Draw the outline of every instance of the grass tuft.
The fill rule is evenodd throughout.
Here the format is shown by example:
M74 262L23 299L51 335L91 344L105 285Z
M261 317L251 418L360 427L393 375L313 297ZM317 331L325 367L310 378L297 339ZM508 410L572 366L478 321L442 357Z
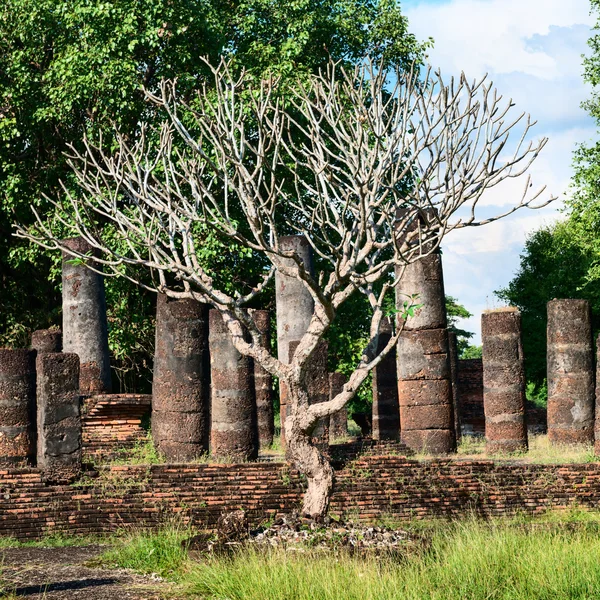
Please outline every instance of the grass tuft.
M195 533L188 527L180 524L168 524L156 530L136 530L127 532L117 539L113 547L102 555L99 559L100 564L105 566L131 569L142 574L157 574L162 577L174 580L178 580L189 557L183 543Z

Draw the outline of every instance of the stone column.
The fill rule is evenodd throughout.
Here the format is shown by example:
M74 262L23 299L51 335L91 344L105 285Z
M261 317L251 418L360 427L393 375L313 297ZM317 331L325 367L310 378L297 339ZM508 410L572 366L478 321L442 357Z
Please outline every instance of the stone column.
M31 343L31 349L35 350L39 353L58 353L62 351L62 333L60 330L48 329L34 331L32 334Z
M521 334L521 314L516 308L508 307L495 310L485 311L482 315L483 370L486 449L488 453L507 453L526 450L528 446L527 429L525 415L525 383Z
M327 369L328 355L328 345L326 341L320 340L307 365L307 372L308 390L310 405L325 402L329 399L329 374ZM313 432L312 439L313 443L325 446L327 446L330 438L329 430L330 426L330 416L320 419ZM292 340L289 344L289 361L291 362L294 353L300 342Z
M547 336L548 402L548 437L552 444L594 443L594 375L591 318L589 302L585 300L563 299L550 301L547 306L548 313Z
M156 335L153 380L152 423L152 435L157 448L171 461L187 461L198 457L209 450L210 370L208 348L208 306L191 299L173 300L160 293L157 300Z
M595 393L595 454L600 456L600 334L596 341L597 354L596 361L596 370Z
M26 462L33 464L36 452L35 416L36 412L36 377L35 362L36 352L31 350L17 349L0 349L0 464L5 466L10 465L18 465Z
M209 310L209 340L211 371L211 455L239 460L254 460L258 454L258 436L256 402L254 383L254 364L251 358L241 355L235 347L230 334L218 310Z
M279 360L287 364L290 359L290 342L298 342L307 331L314 311L314 303L311 295L302 282L297 278L285 276L277 272L275 277L276 293L277 347ZM279 237L279 245L282 250L296 252L307 269L312 273L312 249L304 236L298 235ZM280 381L280 408L281 430L281 445L285 446L284 426L287 409L287 391L284 384ZM290 258L288 261L290 265L296 264Z
M391 440L398 441L400 437L400 413L398 397L398 386L396 356L396 351L391 351L373 371L373 380L372 389L373 395L372 418L372 435L374 440ZM378 353L386 346L392 335L392 324L390 318L384 318L381 323L378 344Z
M450 374L448 337L441 256L438 251L407 266L396 289L396 304L400 311L408 296L418 295L417 303L424 305L405 321L397 350L397 362L401 431L401 439L410 449L435 454L444 454L454 451L455 445Z
M259 445L260 449L267 449L273 444L274 430L273 384L272 375L264 369L254 360L254 375ZM269 349L270 339L270 311L266 310L251 310L251 316L261 335L262 344Z
M347 406L344 407L330 416L330 421L329 434L331 439L348 437L348 428L347 424L348 418L348 413ZM342 391L343 387L347 381L347 377L341 373L329 373L329 399L331 400Z
M66 483L76 478L81 470L82 432L79 398L79 374L80 368L79 357L75 354L51 353L42 353L37 356L37 467L42 470L44 480L56 483Z
M74 257L63 251L62 271L63 325L63 349L65 353L76 353L80 359L80 391L83 396L111 392L111 379L104 281L101 275L81 264L72 264ZM94 250L83 238L74 238L62 241L67 247L82 254L94 256Z
M461 417L458 378L459 367L457 334L453 331L448 331L449 341L449 355L451 379L452 397L453 417L455 434L455 438L458 443L461 437Z

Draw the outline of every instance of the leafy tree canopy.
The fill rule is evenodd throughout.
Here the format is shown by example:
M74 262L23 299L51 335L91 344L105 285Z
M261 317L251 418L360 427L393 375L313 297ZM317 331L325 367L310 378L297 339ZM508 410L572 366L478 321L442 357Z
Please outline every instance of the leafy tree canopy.
M232 0L118 0L107 1L7 0L0 9L0 250L0 343L25 344L28 330L59 322L58 256L47 256L39 249L11 239L12 222L28 223L31 205L44 208L43 194L60 195L59 180L71 185L63 154L69 143L79 145L84 135L104 133L108 139L115 123L125 133L135 134L140 122L150 120L150 108L141 91L143 86L153 89L161 78L178 78L180 94L197 87L206 72L199 57L227 54L259 76L267 71L284 76L302 69L315 70L331 56L351 62L368 53L402 65L420 57L424 48L407 30L407 23L395 0ZM144 364L151 350L152 300L126 283L109 281L107 286L111 350L125 372Z

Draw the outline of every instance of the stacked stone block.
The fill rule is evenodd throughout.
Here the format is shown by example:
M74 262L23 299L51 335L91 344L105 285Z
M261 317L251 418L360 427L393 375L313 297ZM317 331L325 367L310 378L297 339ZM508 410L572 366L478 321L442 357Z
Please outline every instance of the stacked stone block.
M189 461L207 452L209 447L210 369L208 347L208 306L191 299L172 300L160 293L157 300L156 337L153 379L152 435L157 448L169 461Z
M35 367L36 351L21 349L0 349L0 465L18 465L26 463L34 464L36 452L36 428L35 424L36 402L36 371Z
M405 323L397 348L397 366L401 429L401 439L410 449L435 454L445 454L455 450L455 441L450 373L448 337L441 256L436 252L406 266L396 290L397 307L400 311L407 297L418 296L417 303L422 305Z
M449 355L451 379L453 415L455 438L457 442L460 440L462 431L459 389L458 382L459 366L457 334L453 331L448 331L449 343Z
M523 357L521 338L521 315L517 309L510 307L483 312L482 318L483 368L486 447L487 453L508 453L526 450L528 445L525 412L525 383Z
M31 345L31 349L36 350L38 354L43 353L57 353L62 351L62 333L60 330L50 329L45 329L32 332Z
M80 368L79 357L75 354L51 353L40 353L37 358L36 366L37 370L37 466L42 472L44 480L63 483L74 480L81 472L82 432L79 398L79 374Z
M237 460L252 460L258 456L258 436L256 402L254 383L254 364L252 359L239 353L234 345L229 331L219 310L209 310L209 339L211 370L211 455L216 456L233 458Z
M74 257L63 250L62 274L63 294L63 352L77 354L80 359L80 393L85 396L101 393L109 393L111 389L111 379L104 283L103 276L80 263L74 263ZM96 252L83 238L73 238L64 241L65 246L78 253L92 257L89 264L99 271L101 265L92 262Z
M330 415L330 424L329 431L330 439L337 439L347 437L348 433L348 410L346 405L343 408ZM329 389L330 387L329 399L332 400L343 390L343 386L347 383L347 377L341 373L329 373Z
M273 382L271 374L254 361L254 376L259 444L260 448L268 448L273 444L274 430ZM264 347L269 348L270 338L270 311L266 310L251 310L251 316L255 324L261 335L261 342Z
M596 359L596 370L595 393L595 438L594 449L596 455L600 455L600 334L596 341L597 356Z
M314 310L314 303L312 297L302 281L297 278L287 276L277 271L275 279L276 293L277 336L278 356L279 360L285 363L289 362L291 354L290 347L290 342L299 342L308 329ZM279 245L281 250L296 253L308 271L312 273L312 249L304 236L298 235L279 237ZM280 381L280 408L281 430L281 443L285 446L285 419L287 412L287 391L284 383ZM286 263L292 266L296 264L293 259L286 259Z
M373 439L381 441L386 440L400 441L400 413L398 397L398 382L397 375L396 354L392 349L373 371L373 380L372 387L373 395L372 418L372 433ZM381 321L377 350L378 354L384 349L392 335L392 323L389 318L385 318Z
M547 305L548 315L547 333L548 417L548 437L552 444L594 443L594 373L590 306L586 300L569 299L551 300Z

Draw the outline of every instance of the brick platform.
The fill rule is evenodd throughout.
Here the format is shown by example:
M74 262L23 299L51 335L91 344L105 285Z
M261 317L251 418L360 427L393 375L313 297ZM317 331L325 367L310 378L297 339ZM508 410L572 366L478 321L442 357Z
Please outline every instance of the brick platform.
M25 539L38 537L44 533L95 534L110 532L129 526L154 526L174 515L180 515L200 526L212 527L221 513L241 508L247 511L250 521L255 524L278 513L291 511L299 506L302 490L301 478L286 465L279 463L249 463L236 465L176 465L112 467L86 473L78 483L69 485L44 485L38 470L31 469L5 469L0 471L0 530L2 535ZM523 465L482 461L435 460L420 462L397 456L371 456L347 463L337 474L330 512L365 521L374 521L382 517L404 520L416 518L453 517L474 513L487 517L513 514L518 511L532 513L573 505L596 508L600 500L600 464L550 466L546 465Z
M147 433L143 426L144 419L148 417L150 412L152 399L152 395L130 394L110 394L93 396L84 400L81 413L83 430L82 435L84 456L109 456L121 449L131 447Z

